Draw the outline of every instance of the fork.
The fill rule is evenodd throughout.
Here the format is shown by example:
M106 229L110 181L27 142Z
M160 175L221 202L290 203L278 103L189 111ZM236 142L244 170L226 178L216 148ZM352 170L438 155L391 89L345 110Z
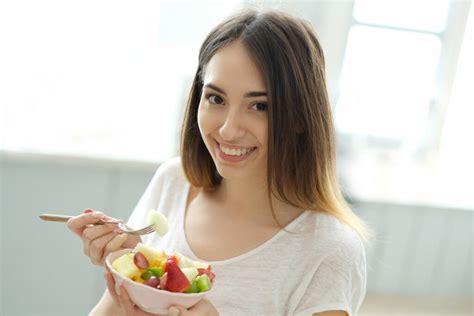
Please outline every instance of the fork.
M123 232L127 234L136 235L144 235L149 234L155 231L152 225L146 226L140 229L133 229L126 225L120 220L100 220L93 225L116 224L117 224L118 228ZM47 221L60 222L66 222L73 217L68 215L48 214L41 214L39 217L43 220Z

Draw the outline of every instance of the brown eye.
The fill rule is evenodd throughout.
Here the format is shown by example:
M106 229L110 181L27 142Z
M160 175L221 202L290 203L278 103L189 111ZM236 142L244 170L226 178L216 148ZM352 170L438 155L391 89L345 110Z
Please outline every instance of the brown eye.
M210 95L206 96L207 98L210 102L210 103L215 104L221 104L223 100L219 96L213 95Z
M253 105L253 108L257 110L258 111L266 111L268 106L266 103L257 103Z

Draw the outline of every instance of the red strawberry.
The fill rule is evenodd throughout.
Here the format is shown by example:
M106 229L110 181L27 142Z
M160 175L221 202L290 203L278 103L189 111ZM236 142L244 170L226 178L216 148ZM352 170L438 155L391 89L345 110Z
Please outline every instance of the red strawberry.
M174 255L168 255L167 260L171 260L172 261L177 265L179 266L179 262L178 258ZM167 272L167 265L165 265L164 272Z
M215 274L209 269L199 268L197 269L198 271L198 276L201 275L206 274L208 275L211 282L212 282L215 276Z
M167 259L170 260L174 261L178 266L179 264L179 260L177 256L173 255L169 255Z
M165 289L171 292L182 292L186 290L190 287L190 283L185 274L181 270L175 261L169 258L166 263L167 278L166 283L166 287Z

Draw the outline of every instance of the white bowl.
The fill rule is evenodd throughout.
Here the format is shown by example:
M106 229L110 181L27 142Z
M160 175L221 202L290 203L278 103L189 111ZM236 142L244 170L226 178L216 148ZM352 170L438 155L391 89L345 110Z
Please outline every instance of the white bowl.
M158 314L168 314L168 309L173 305L180 305L186 308L191 307L201 300L208 293L212 291L212 287L209 291L198 293L192 293L188 294L171 292L150 287L136 282L118 273L112 266L113 261L122 255L133 251L133 249L124 249L109 254L106 258L105 262L110 271L111 271L115 281L119 286L123 284L129 295L132 302L146 312Z

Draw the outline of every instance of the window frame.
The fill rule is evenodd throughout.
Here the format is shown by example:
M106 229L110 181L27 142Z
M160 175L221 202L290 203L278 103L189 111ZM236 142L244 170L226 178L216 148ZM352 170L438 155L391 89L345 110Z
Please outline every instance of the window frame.
M344 50L344 59L347 52L347 46L349 34L353 27L357 26L374 27L372 28L412 32L433 35L439 38L441 45L439 60L435 73L433 90L426 120L425 122L428 130L427 137L423 139L423 143L418 144L418 150L426 153L434 151L438 152L440 148L442 137L442 132L455 78L457 65L461 48L470 7L471 3L462 1L450 1L448 8L448 12L444 29L438 32L371 23L362 22L357 20L354 15L355 3L352 7L351 19L346 32ZM379 140L375 140L367 135L366 142L378 150L398 150L400 144L394 144L394 142L389 140L383 141ZM340 87L338 87L334 95L334 113L337 109L337 105L341 92ZM340 79L344 70L343 59L339 70L338 79L338 86L340 83ZM345 133L339 137L350 141L355 136ZM336 125L337 132L340 133Z

